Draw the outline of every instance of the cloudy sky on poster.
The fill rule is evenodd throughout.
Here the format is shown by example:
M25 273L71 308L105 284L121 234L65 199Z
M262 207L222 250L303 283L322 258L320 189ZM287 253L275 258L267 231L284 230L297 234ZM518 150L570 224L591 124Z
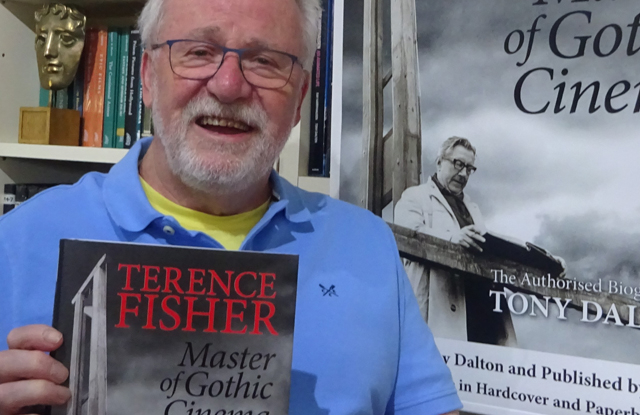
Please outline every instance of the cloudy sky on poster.
M639 52L628 57L627 50L640 50L640 32L634 40L634 20L640 12L637 0L563 2L552 1L546 6L533 6L534 0L428 0L416 0L417 13L423 149L423 178L435 172L435 159L439 145L450 135L467 137L477 148L477 171L465 190L479 206L489 229L536 243L565 258L568 264L568 276L582 280L611 279L640 290L640 196L638 181L640 174L640 153L639 112L633 113L640 95ZM342 156L340 197L356 204L361 181L362 89L362 26L353 23L362 19L362 0L346 2L344 39ZM555 341L536 334L535 319L523 319L516 327L521 345L538 350L557 352L557 344L570 345L572 354L638 363L627 346L637 341L637 332L612 327L575 324L570 331L556 321L544 326L554 334ZM552 26L560 17L579 10L591 11L591 22L582 14L571 14L558 28L558 50L568 55L578 52L581 36L587 37L583 57L564 59L552 54L549 37ZM570 113L574 91L570 88L579 81L585 87L595 81L600 83L597 112L589 113L591 92L586 92L574 113ZM522 102L528 110L537 111L550 101L546 114L523 113L515 104L514 91L519 78L534 68L547 68L554 71L553 81L546 72L538 71L529 77L522 88ZM604 99L609 89L620 81L628 81L631 90L612 101L614 107L628 107L611 115L604 109ZM505 52L505 39L514 30L522 31L524 38L522 49L511 55ZM566 82L562 112L553 114L560 82ZM390 126L391 99L388 87L385 93L385 133ZM529 58L523 65L527 52L532 24L543 13L547 17L539 19ZM619 34L620 45L610 56L598 57L594 50L594 40L602 29L599 41L601 55L613 50ZM602 345L615 334L618 341L615 350L603 350ZM385 67L389 67L390 57L388 43L385 53ZM518 35L514 34L509 45L515 50ZM624 85L618 85L613 93L621 92ZM586 342L575 342L580 338L593 340Z
M640 267L640 193L638 189L640 138L638 130L640 114L633 112L639 97L638 53L628 57L626 49L640 49L640 36L633 42L631 25L640 9L634 0L550 4L546 6L533 6L531 1L494 0L490 2L433 0L416 2L417 10L423 146L423 176L435 171L434 160L439 144L450 135L468 137L478 149L477 172L465 190L482 209L488 227L495 231L538 243L565 257L570 264L570 275L583 279L614 277L637 286ZM343 160L357 158L361 125L361 81L353 82L363 71L360 63L362 35L346 27L345 34ZM577 53L580 42L576 36L588 36L583 58L563 59L550 52L549 35L552 25L562 16L578 10L591 11L591 24L583 14L570 15L558 28L558 50L568 55ZM529 77L522 88L522 100L528 110L537 111L550 102L546 113L534 115L520 111L514 103L514 90L518 81L527 71L542 67L554 70L554 81L547 72L538 71ZM596 112L589 114L591 92L586 92L574 113L570 113L575 83L582 82L584 88L595 80L600 83ZM616 83L625 80L632 86L628 93L612 101L615 107L628 106L617 114L606 113L603 103L608 90ZM354 198L348 189L359 180L357 163L343 163L343 199ZM505 52L505 39L514 30L523 31L523 47L511 56ZM614 48L617 28L621 28L620 45L609 57L597 57L594 51L594 40L601 29L600 50L605 54ZM532 23L542 13L548 17L539 19L529 60L521 66L515 65L525 59ZM562 82L566 83L563 104L566 108L558 114L553 113L558 91L553 89ZM359 5L347 2L345 15L357 15ZM509 47L516 49L518 34L513 34ZM615 92L621 92L623 85L617 85Z

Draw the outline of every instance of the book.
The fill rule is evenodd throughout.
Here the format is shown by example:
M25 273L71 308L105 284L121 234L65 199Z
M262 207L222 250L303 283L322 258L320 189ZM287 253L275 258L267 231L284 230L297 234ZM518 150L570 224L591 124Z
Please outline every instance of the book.
M106 66L108 35L106 28L90 29L87 32L87 45L88 51L85 66L85 91L83 115L84 115L83 135L82 146L102 147L103 137L103 122L104 110Z
M7 213L12 210L15 206L16 198L16 184L9 183L4 185L3 201L3 214Z
M311 76L311 86L310 91L311 95L310 130L309 154L308 163L308 174L311 176L324 176L324 168L325 116L325 96L327 45L328 27L327 28L328 16L328 4L329 0L323 0L322 5L323 11L318 26L317 49L315 54Z
M125 120L125 125L124 148L130 148L137 139L139 132L139 126L138 122L140 101L140 64L142 53L140 34L139 30L135 29L130 31L129 46L129 59L127 85L127 93Z
M117 90L117 78L119 73L118 68L119 58L118 54L119 40L118 30L114 28L108 29L108 39L106 69L105 94L103 125L103 142L102 146L106 148L116 148L116 120Z
M119 65L117 104L116 131L116 148L124 148L125 134L125 122L127 99L127 81L128 73L129 51L129 43L130 29L125 28L121 30L119 38Z
M61 240L60 256L53 325L64 334L65 342L52 355L70 369L69 384L73 397L66 408L52 408L52 415L68 414L181 413L264 415L288 413L298 261L298 256L170 246L75 240Z

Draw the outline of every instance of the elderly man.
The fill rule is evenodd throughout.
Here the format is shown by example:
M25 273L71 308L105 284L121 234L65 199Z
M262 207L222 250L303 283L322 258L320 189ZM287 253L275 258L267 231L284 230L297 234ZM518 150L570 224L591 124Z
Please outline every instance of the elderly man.
M384 223L369 213L324 196L298 190L270 170L293 127L299 121L301 104L309 86L309 67L313 53L319 9L318 0L148 0L138 23L146 49L142 64L144 103L153 110L157 137L137 143L107 176L91 172L73 186L57 187L34 198L0 220L0 336L7 336L8 350L0 352L0 415L24 413L34 404L63 404L69 397L69 390L61 385L69 372L43 352L55 350L63 340L59 332L45 325L51 321L56 276L58 243L61 238L78 238L299 254L300 261L290 405L290 414L379 414L432 415L455 412L461 405L449 374L422 319L396 251L394 239ZM338 296L324 297L319 285L333 285Z
M476 150L466 138L450 137L442 144L436 162L438 171L423 184L406 189L395 208L394 221L398 225L453 242L475 251L482 251L485 230L482 216L478 207L463 191L475 169ZM494 306L489 293L492 283L458 276L444 270L430 269L416 262L405 261L405 268L419 303L422 316L426 320L436 336L494 344L515 345L515 334L509 313L492 313Z

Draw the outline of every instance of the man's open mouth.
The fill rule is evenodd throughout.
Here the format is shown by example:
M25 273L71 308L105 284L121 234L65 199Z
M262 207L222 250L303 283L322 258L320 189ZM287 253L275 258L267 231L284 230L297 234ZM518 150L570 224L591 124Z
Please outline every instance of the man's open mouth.
M231 134L237 134L250 131L254 128L240 121L230 119L207 116L196 118L196 124L203 128L220 133Z

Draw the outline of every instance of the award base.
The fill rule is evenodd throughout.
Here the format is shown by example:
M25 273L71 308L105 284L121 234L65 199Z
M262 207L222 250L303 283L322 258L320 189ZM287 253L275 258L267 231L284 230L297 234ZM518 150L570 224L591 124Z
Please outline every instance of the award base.
M80 145L80 112L75 110L41 107L28 108L22 107L20 111L19 134L19 143L34 144L45 144L75 146Z

